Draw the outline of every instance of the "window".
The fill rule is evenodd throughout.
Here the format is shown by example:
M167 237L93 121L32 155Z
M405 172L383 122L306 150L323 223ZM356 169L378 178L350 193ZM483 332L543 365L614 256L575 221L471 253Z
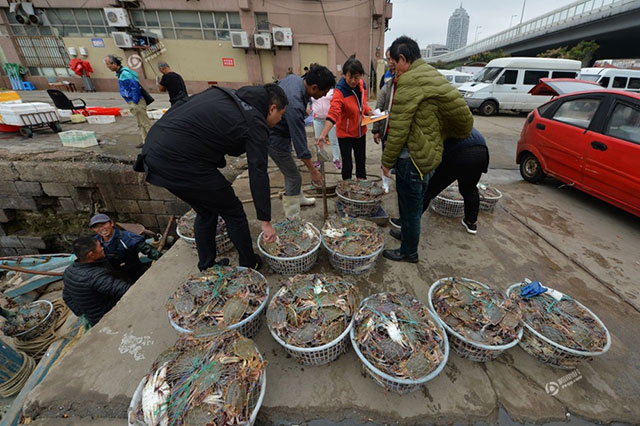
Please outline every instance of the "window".
M572 79L576 78L577 74L576 72L558 71L553 71L552 74L552 78L568 78Z
M628 85L628 89L640 89L640 78L630 78Z
M626 77L614 77L612 88L618 88L622 89L626 88L628 78Z
M525 71L523 84L526 85L535 85L539 83L540 78L546 78L550 75L548 71L537 71L527 70L529 71Z
M603 77L599 82L599 84L603 87L607 88L609 86L610 78L608 77Z
M610 136L638 143L640 143L640 110L637 109L625 104L617 103L608 123L605 133Z
M456 76L455 78L455 82L458 83L465 83L469 81L471 77L469 76Z
M518 75L518 70L506 70L502 76L502 83L500 84L516 84Z
M268 17L267 13L255 13L256 28L260 31L269 31L269 26Z
M553 119L562 122L586 129L589 125L601 101L597 99L575 99L573 100L569 100L563 103L554 114Z

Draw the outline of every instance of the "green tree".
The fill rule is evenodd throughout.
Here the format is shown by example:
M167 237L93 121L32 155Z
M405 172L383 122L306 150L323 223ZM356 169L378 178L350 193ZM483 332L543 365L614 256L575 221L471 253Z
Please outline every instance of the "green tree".
M583 67L584 66L588 65L594 54L599 49L599 44L594 41L584 41L584 40L579 43L570 49L566 46L550 49L537 55L538 57L557 58L561 58L577 60L581 62Z
M487 63L494 59L512 56L506 52L502 49L491 51L487 51L472 55L469 60L472 62L483 62Z

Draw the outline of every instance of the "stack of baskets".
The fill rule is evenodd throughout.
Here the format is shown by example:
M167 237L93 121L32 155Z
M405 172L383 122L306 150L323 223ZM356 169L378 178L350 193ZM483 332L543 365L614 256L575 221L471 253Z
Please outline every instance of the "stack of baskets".
M368 217L374 215L379 209L382 203L382 196L366 201L349 198L344 194L343 185L346 181L342 181L336 188L336 195L338 196L339 202L342 206L346 214L355 217Z
M264 250L261 244L263 235L261 232L257 239L257 246L260 253L272 270L281 275L294 275L307 272L314 266L317 261L319 249L321 245L322 238L318 229L314 225L309 224L313 230L319 237L317 244L308 252L298 256L290 257L279 257L271 255Z
M481 362L491 361L496 358L504 351L517 345L522 337L523 333L521 328L518 334L518 338L504 345L487 345L471 341L454 330L440 318L433 302L433 296L440 286L444 284L444 281L452 278L438 280L431 285L428 294L428 299L429 307L448 334L451 348L462 357L472 361ZM487 285L474 280L463 278L465 280L473 282L485 288L490 289Z

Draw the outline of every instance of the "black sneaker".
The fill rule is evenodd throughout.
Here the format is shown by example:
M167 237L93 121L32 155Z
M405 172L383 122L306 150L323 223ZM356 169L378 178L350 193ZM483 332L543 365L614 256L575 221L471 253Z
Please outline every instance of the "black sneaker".
M390 224L394 227L398 229L401 229L401 222L400 218L390 218L389 221Z
M463 218L461 222L464 227L468 233L472 234L476 234L477 232L477 224L475 223L472 224L466 221L467 220Z
M256 255L256 264L254 268L253 269L257 271L258 271L262 268L263 264L263 262L260 256Z
M223 266L229 266L230 262L231 261L227 258L220 258L216 263L216 265Z

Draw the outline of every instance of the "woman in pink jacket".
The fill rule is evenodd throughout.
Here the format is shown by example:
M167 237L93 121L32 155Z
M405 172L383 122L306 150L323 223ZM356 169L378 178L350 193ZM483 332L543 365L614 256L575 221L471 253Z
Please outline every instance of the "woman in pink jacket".
M323 97L318 99L312 98L313 123L316 140L318 138L323 129L330 106L331 101L333 94L333 89L330 89L328 93ZM339 170L341 169L340 152L335 127L332 127L328 135L332 150L334 167Z

